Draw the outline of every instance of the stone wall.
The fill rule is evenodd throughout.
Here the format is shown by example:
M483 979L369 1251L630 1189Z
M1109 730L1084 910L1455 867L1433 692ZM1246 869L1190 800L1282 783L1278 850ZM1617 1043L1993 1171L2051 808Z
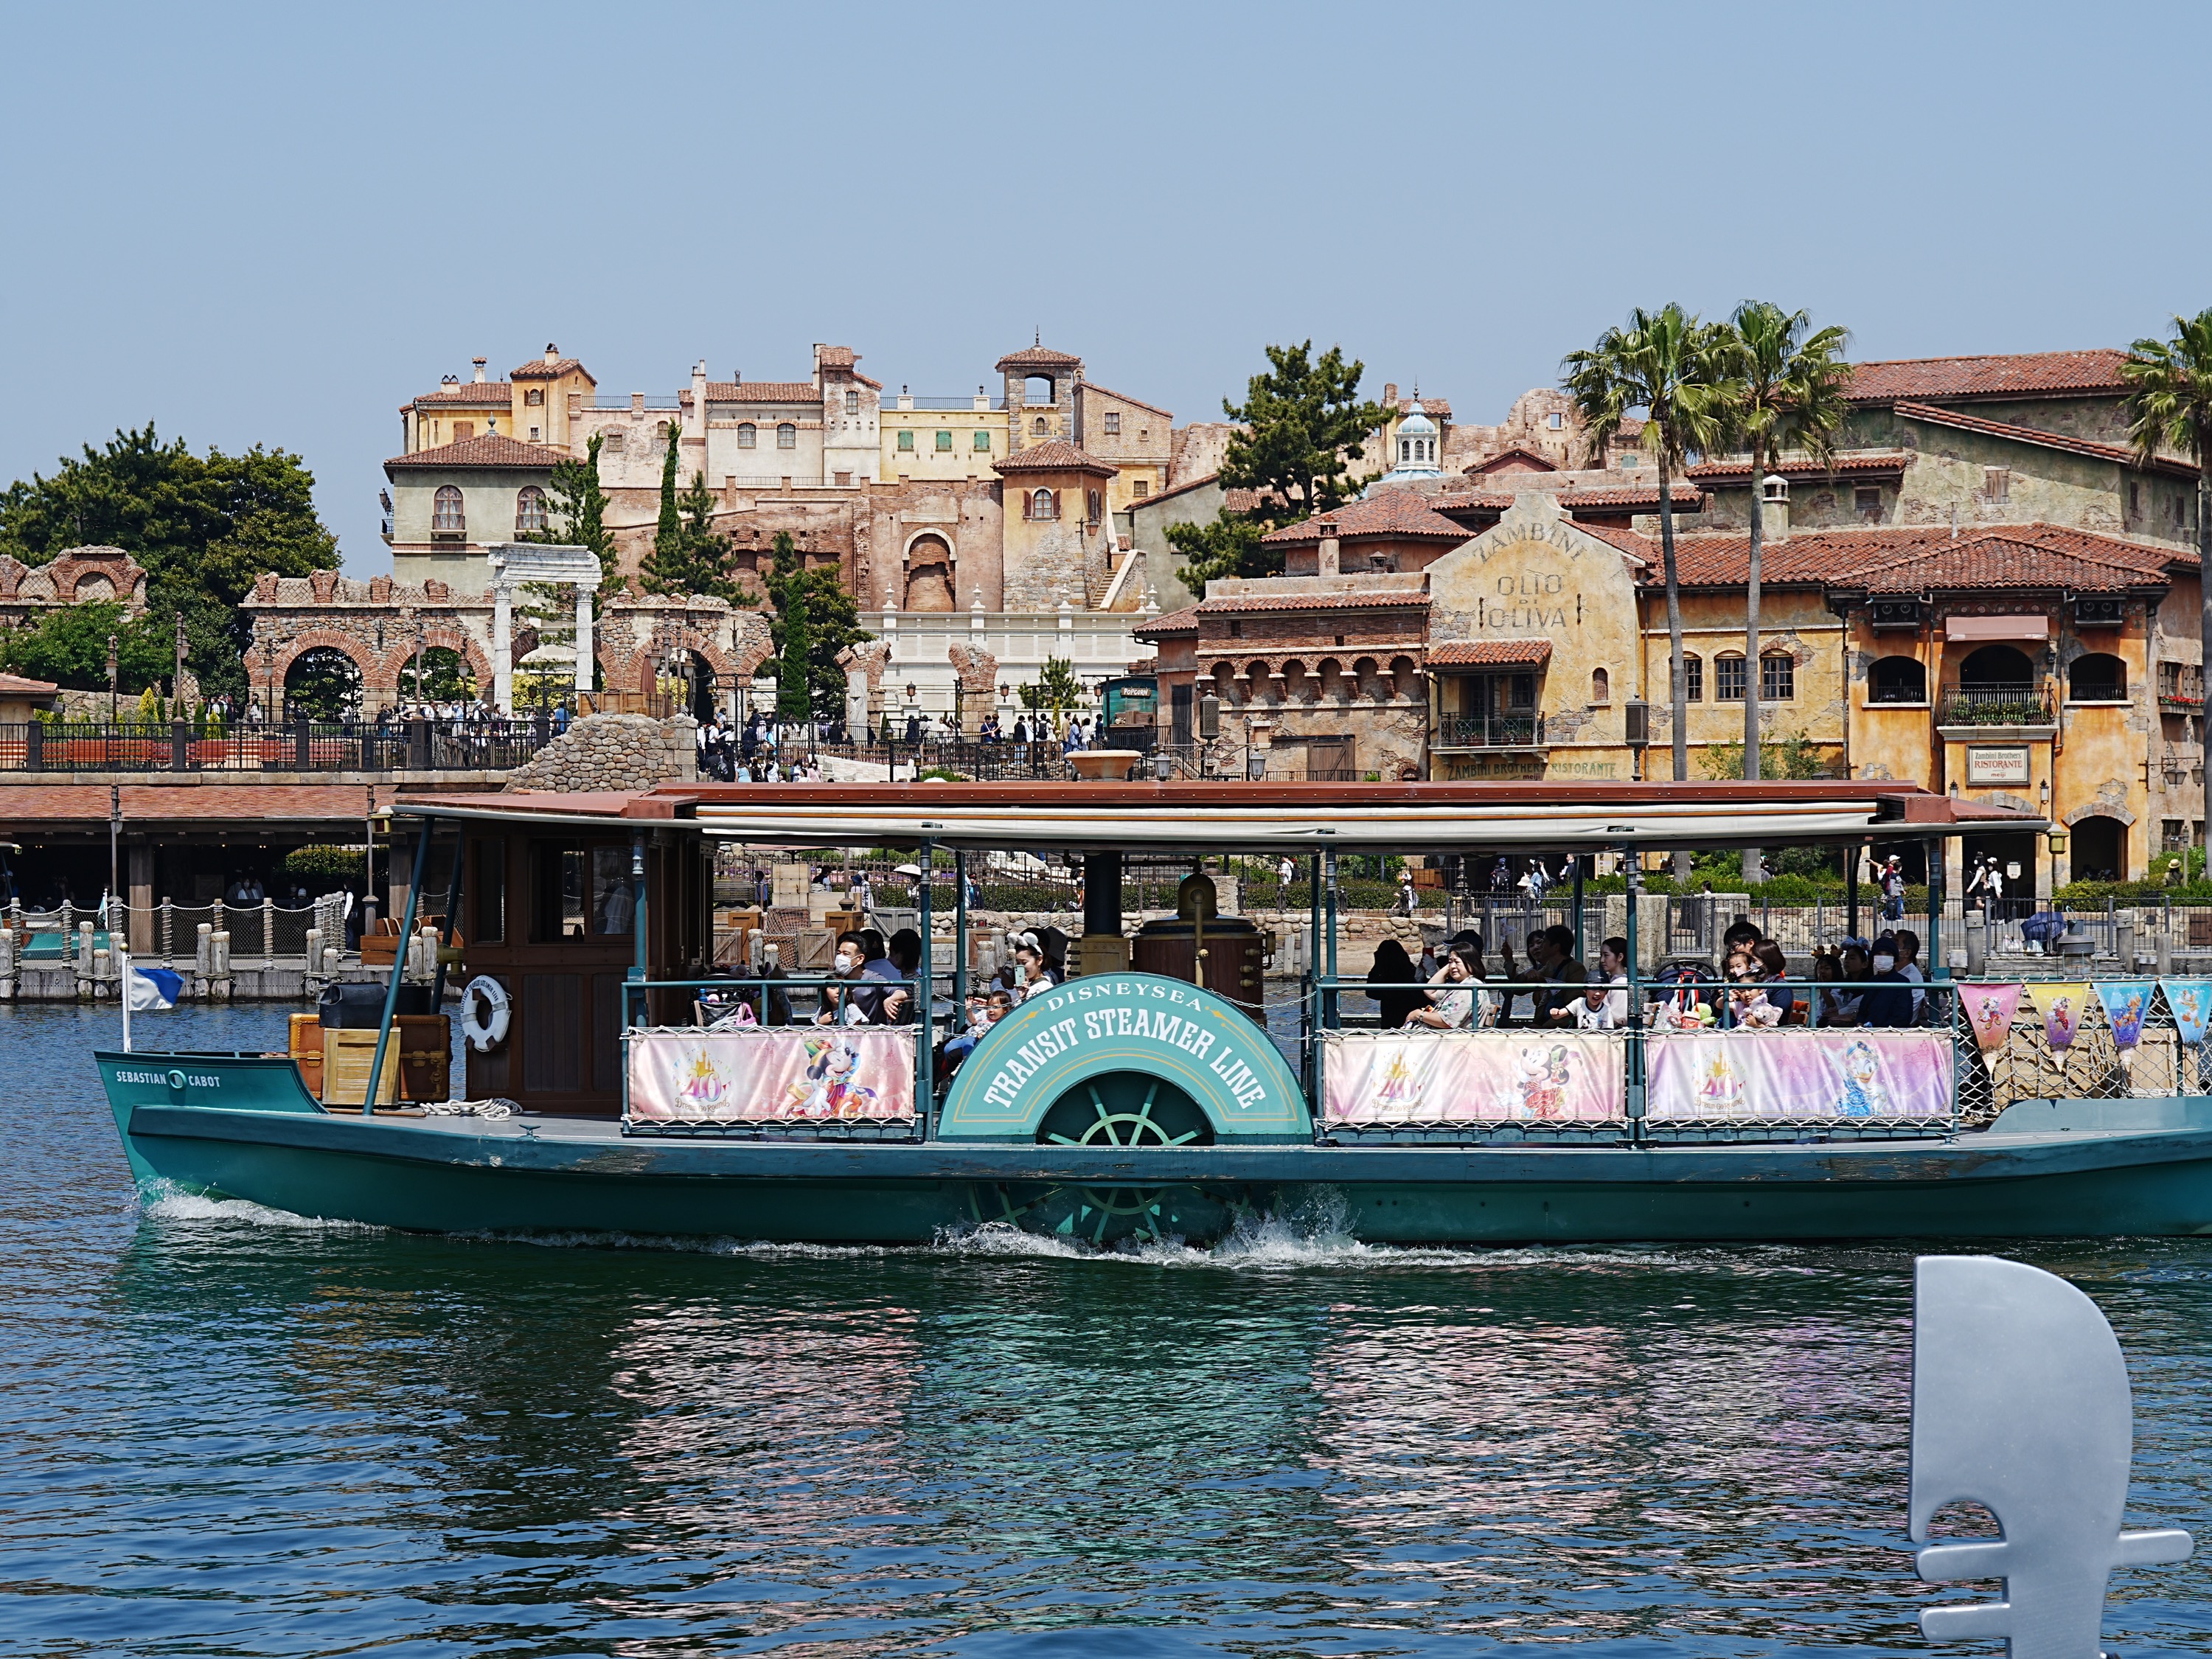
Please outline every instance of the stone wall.
M663 783L696 780L696 725L688 716L662 720L637 714L586 716L508 777L502 788L507 792L533 790L576 792L644 790Z

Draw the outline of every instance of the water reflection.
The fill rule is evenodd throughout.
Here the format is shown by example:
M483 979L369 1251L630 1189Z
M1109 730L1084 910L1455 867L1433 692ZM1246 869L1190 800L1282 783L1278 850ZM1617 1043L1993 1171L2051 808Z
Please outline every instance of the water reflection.
M1422 1652L1552 1643L1705 1656L1921 1651L1902 1543L1908 1249L1382 1251L1334 1236L1325 1210L1203 1255L1165 1247L1112 1260L995 1234L933 1252L626 1249L415 1238L186 1200L136 1212L80 1051L21 1039L83 1024L0 1011L15 1066L0 1069L0 1287L11 1314L0 1349L10 1431L0 1442L0 1626L10 1654L492 1656L963 1653L1054 1643L1146 1655ZM2198 1425L2212 1327L2212 1247L2174 1241L2027 1251L2084 1285L2111 1312L2135 1367L2140 1420L2136 1519L2203 1526L2212 1486ZM2121 1650L2204 1650L2204 1565L2124 1579L2108 1634Z

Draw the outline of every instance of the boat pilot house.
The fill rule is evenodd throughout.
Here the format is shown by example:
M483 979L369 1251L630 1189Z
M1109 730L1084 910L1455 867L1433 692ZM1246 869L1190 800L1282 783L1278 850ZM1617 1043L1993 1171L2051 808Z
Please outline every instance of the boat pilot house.
M673 786L637 793L447 796L394 809L416 874L402 933L423 939L395 966L366 1071L381 1080L374 1108L315 1097L284 1056L100 1054L125 1146L140 1176L303 1212L422 1229L599 1230L804 1240L928 1241L945 1230L1005 1224L1106 1243L1133 1235L1201 1238L1320 1192L1359 1237L1394 1240L1801 1237L2192 1231L2212 1228L2212 1094L2202 1069L2212 982L2168 978L1968 982L1950 976L1942 842L2044 827L2024 812L1887 782L1650 784L1559 781L1535 798L1514 783ZM1870 843L1923 848L1924 975L1845 953L1840 977L1669 957L1665 902L1641 890L1644 856L1669 848ZM1522 965L1446 921L1419 973L1340 962L1343 860L1407 854L1572 856ZM1080 912L1019 938L1011 975L969 917L976 878L1061 860L1081 870ZM466 1067L452 1099L414 1099L440 1073L403 1066L406 963L459 985ZM1231 860L1288 870L1304 914L1239 915ZM715 849L732 842L776 879L738 919L714 903ZM816 891L813 872L886 848L906 854L898 890Z

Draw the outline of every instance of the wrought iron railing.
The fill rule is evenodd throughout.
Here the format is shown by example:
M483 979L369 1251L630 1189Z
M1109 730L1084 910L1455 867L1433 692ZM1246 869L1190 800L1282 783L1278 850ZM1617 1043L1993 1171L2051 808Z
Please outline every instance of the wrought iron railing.
M2049 691L2034 684L1991 684L1954 687L1944 696L1942 723L1951 725L2005 726L2055 724L2055 714Z
M1441 716L1432 747L1446 749L1531 746L1543 742L1544 720L1540 714L1486 714Z

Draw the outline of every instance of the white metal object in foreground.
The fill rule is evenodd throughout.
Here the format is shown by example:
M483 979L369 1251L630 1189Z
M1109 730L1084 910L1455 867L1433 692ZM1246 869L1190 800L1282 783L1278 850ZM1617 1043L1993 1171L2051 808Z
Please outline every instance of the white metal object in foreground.
M2182 1560L2191 1553L2191 1535L2176 1528L2129 1534L2120 1531L2131 1459L2131 1397L2124 1361L2109 1324L2088 1297L2058 1277L2003 1258L1929 1256L1917 1262L1909 1537L1923 1543L1936 1512L1951 1502L1977 1502L1996 1516L2002 1539L1932 1545L1917 1553L1917 1571L1929 1583L2002 1577L2004 1601L1923 1609L1920 1628L1929 1640L2006 1639L2011 1659L2098 1659L2106 1587L2111 1569Z

